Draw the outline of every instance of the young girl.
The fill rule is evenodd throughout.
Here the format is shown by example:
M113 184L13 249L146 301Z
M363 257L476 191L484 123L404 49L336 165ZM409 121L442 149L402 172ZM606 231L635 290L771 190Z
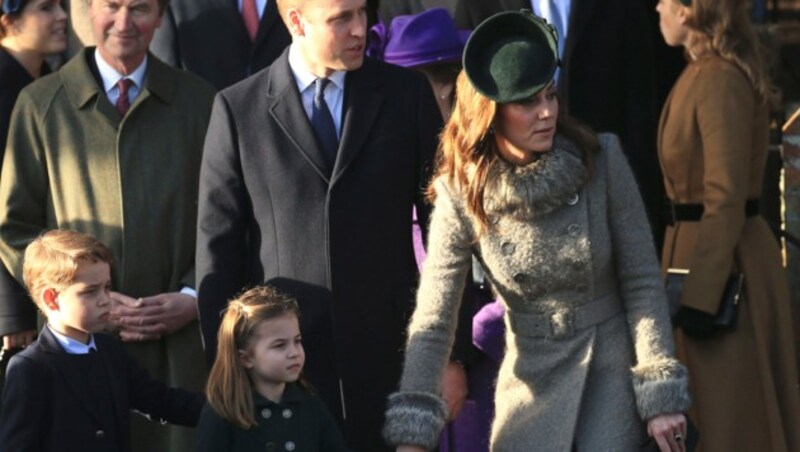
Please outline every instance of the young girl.
M342 437L331 415L320 399L312 395L300 376L305 358L299 327L299 308L295 300L267 286L262 286L248 290L230 302L222 320L218 335L217 357L210 374L207 389L208 402L198 423L196 451L293 451L347 451Z

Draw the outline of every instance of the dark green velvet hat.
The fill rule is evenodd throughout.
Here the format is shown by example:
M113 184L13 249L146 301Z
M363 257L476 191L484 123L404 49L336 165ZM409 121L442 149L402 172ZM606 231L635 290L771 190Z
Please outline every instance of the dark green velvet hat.
M463 59L463 66L468 79L479 93L499 103L510 103L530 98L544 88L552 79L558 64L557 35L555 29L544 20L528 10L502 12L490 17L476 27L466 44Z

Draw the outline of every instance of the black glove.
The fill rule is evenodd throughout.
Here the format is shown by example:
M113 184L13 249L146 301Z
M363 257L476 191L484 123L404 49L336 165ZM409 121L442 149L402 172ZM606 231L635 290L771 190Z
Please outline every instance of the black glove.
M705 312L681 305L675 317L674 322L676 326L681 328L686 335L693 338L701 339L710 337L714 332L714 316Z

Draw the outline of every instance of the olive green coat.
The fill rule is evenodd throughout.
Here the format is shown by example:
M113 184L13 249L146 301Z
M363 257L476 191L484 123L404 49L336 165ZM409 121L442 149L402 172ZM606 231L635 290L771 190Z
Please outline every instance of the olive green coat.
M113 289L136 298L180 290L182 284L193 285L197 191L202 148L214 93L212 88L196 77L169 67L150 55L144 86L124 120L108 100L90 68L87 58L93 58L92 48L79 53L60 70L33 83L21 92L13 114L0 184L0 258L20 281L23 252L28 243L46 229L67 228L92 234L113 250L112 279ZM198 326L194 323L159 341L130 345L129 349L143 366L162 382L201 390L206 375ZM147 430L132 430L136 450L137 439L147 438L150 442L138 450L186 450L192 432L165 435L170 429L148 422Z
M739 69L717 57L706 57L690 63L677 82L662 113L659 136L659 151L668 197L678 203L702 203L705 207L704 216L698 222L681 222L666 231L663 266L690 269L681 299L682 304L707 313L716 313L726 280L732 272L744 272L745 296L740 306L737 331L699 340L676 334L678 356L689 368L691 390L694 400L691 413L700 431L700 450L707 451L756 450L800 451L800 405L787 285L776 240L762 217L745 218L745 200L760 197L768 142L767 107L758 103L750 83Z

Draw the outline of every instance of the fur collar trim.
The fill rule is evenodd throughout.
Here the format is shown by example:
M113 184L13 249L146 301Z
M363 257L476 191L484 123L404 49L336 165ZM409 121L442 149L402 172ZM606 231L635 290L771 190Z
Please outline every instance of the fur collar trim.
M565 204L579 192L588 180L588 173L580 157L580 152L574 144L560 136L555 136L553 150L542 154L540 158L526 166L515 166L501 159L496 162L490 170L489 177L484 195L484 207L488 215L511 216L519 220L528 220L546 215Z

